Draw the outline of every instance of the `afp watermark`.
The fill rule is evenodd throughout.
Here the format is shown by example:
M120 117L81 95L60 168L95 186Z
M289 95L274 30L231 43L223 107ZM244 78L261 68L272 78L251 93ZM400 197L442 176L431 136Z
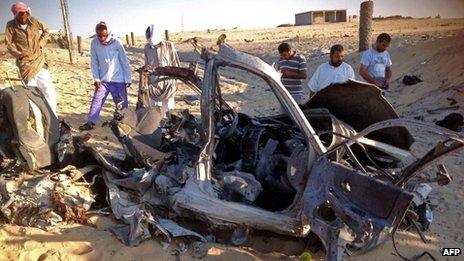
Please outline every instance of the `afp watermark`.
M462 252L461 248L443 248L442 252L442 256L459 256Z

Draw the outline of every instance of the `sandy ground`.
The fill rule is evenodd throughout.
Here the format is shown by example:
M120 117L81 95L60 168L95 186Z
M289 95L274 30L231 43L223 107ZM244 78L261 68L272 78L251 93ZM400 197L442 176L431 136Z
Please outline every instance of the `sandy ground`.
M431 124L452 111L444 111L439 114L429 114L427 110L450 106L449 98L455 99L460 107L458 112L463 113L464 95L464 19L424 19L417 20L374 21L374 33L387 32L392 34L393 39L390 51L393 62L393 78L392 89L386 96L401 116L410 118L418 117ZM47 232L39 229L6 225L0 226L0 260L159 260L192 260L192 254L175 255L176 249L173 245L164 250L158 241L149 240L134 248L125 247L107 229L116 222L110 217L93 216L92 221L95 226L63 225ZM251 53L271 64L277 59L276 47L282 41L288 41L308 59L309 76L327 56L322 54L334 43L342 43L348 53L347 61L357 70L361 56L357 51L357 23L334 24L260 30L218 30L172 34L184 65L199 58L185 40L197 36L201 43L210 46L221 33L227 33L228 43L237 49ZM434 187L431 198L436 205L434 221L427 235L432 242L424 245L416 233L399 232L396 238L401 253L409 257L428 250L440 260L442 247L464 247L464 218L462 204L464 197L463 186L464 152L447 159L445 163L454 180L448 187ZM51 72L58 92L58 115L75 128L85 122L93 89L88 56L76 56L74 65L69 65L66 51L49 46L46 50ZM266 236L253 235L246 247L237 248L216 244L208 244L208 260L277 260L297 258L304 248L303 240L281 240ZM274 113L275 98L265 88L265 83L242 72L224 71L221 78L224 96L237 110L257 115ZM349 260L399 260L390 240L370 253L352 258ZM119 146L107 128L99 127L92 132L94 142L106 153L114 152ZM135 69L142 64L142 39L138 39L135 47L127 48L131 63ZM426 146L430 146L436 141L436 137L421 134L414 145L415 153L424 153ZM405 74L419 76L424 82L411 86L404 86L400 81ZM100 123L110 119L113 111L113 104L109 100L103 109ZM133 77L134 83L130 90L130 104L134 104L138 76L134 73ZM0 61L14 63L2 45L0 49ZM178 101L179 108L199 109ZM315 259L323 258L323 253L311 253ZM182 89L176 98L180 100L182 95L190 91ZM6 65L2 64L0 68L5 71ZM87 41L83 47L88 47Z

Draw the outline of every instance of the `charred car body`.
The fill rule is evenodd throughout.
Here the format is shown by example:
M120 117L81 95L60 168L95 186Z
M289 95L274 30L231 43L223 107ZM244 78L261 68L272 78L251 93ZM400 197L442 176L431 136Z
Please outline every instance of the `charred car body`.
M418 174L425 168L447 154L460 150L464 145L463 135L421 122L400 119L376 87L355 81L330 86L316 95L304 106L298 106L280 81L280 75L270 66L256 57L236 50L225 44L220 44L218 53L201 48L201 55L205 62L204 76L201 80L192 69L161 67L152 71L140 70L141 74L156 76L156 82L175 78L190 87L200 95L200 117L196 117L186 110L164 117L159 109L146 106L151 86L144 85L140 88L137 110L117 111L110 127L135 165L118 165L106 158L92 145L79 141L80 150L88 151L102 167L110 205L114 215L124 223L112 230L127 245L136 245L142 240L152 236L151 227L168 238L184 236L206 241L203 235L178 225L172 221L182 217L202 221L217 229L233 229L231 244L242 244L251 230L263 230L290 236L303 238L314 232L325 246L327 260L341 260L345 254L350 255L370 250L388 238L401 223L421 221L415 209L424 202L412 202ZM263 79L269 86L284 111L281 116L255 117L235 111L223 100L218 69L231 67L247 71ZM438 144L423 157L416 159L409 150L413 140L408 128L434 133L442 137ZM58 150L58 160L62 159L71 142L68 130L55 145ZM450 179L442 167L436 181L446 184Z
M454 132L419 122L399 119L392 107L380 94L380 90L373 86L354 81L328 87L300 108L279 81L280 76L273 68L256 57L237 51L225 44L221 44L217 53L204 49L200 51L205 62L204 79L198 78L193 71L185 68L163 67L150 72L141 70L141 74L146 73L157 76L158 81L177 78L201 95L201 118L196 118L187 111L170 115L165 120L157 109L144 106L144 100L150 94L149 85L139 91L138 111L117 112L111 125L114 133L122 143L127 155L134 159L145 171L135 170L125 172L108 162L94 149L93 153L107 168L106 183L114 192L110 196L113 212L133 228L124 241L129 244L136 244L140 239L148 236L141 227L151 224L165 232L166 236L173 235L161 222L166 217L187 217L204 221L216 228L233 228L232 243L242 244L251 229L264 230L296 237L306 237L311 231L321 239L329 260L340 260L344 254L355 254L369 250L381 243L405 220L416 222L418 218L406 215L412 208L415 178L419 172L442 156L461 149L464 145L462 136ZM269 85L286 114L270 117L254 117L236 112L222 99L218 71L219 67L235 67L259 76ZM415 160L409 149L413 141L407 127L442 135L443 140L422 158ZM122 204L119 193L128 193L137 198L136 202Z

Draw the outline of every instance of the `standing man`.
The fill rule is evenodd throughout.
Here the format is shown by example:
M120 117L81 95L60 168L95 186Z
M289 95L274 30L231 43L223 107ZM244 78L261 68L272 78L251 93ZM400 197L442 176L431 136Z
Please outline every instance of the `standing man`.
M319 66L313 75L308 83L308 86L312 93L316 93L320 91L330 85L334 83L343 83L351 79L355 79L354 71L352 67L344 61L345 56L344 49L342 45L337 44L331 47L330 52L330 56L329 61L324 63Z
M147 43L144 49L145 66L148 66L154 69L158 67L169 66L180 67L180 61L174 45L172 42L163 40L160 31L155 29L154 25L152 23L146 30L146 35ZM175 107L175 102L174 98L177 87L177 81L172 79L156 83L153 83L157 80L156 76L151 76L149 80L150 106L159 106L165 115L165 113L171 110Z
M30 15L30 8L21 1L11 6L11 10L15 18L7 23L5 31L5 40L8 51L16 58L16 64L18 67L22 78L28 86L33 86L38 88L42 93L56 116L56 108L57 104L56 97L56 91L46 63L45 56L43 49L46 44L49 33L47 26L34 17Z
M381 33L377 38L376 43L369 49L364 52L362 56L361 63L359 70L359 73L362 78L369 83L373 84L380 88L384 90L388 90L390 86L390 83L392 75L391 65L392 65L391 59L387 49L390 45L391 39L390 35L386 33Z
M91 68L94 81L95 91L91 104L90 110L87 123L79 127L80 130L92 130L99 117L100 112L109 93L111 94L116 107L121 100L122 104L122 110L128 107L127 89L131 84L131 72L128 60L123 46L120 40L113 37L105 22L101 22L96 25L96 36L91 43Z
M307 76L307 66L305 57L301 55L296 53L296 51L292 50L290 45L284 42L278 46L280 57L278 64L278 69L282 74L281 79L282 83L286 88L299 105L303 100L304 93L302 87L303 80L305 80Z

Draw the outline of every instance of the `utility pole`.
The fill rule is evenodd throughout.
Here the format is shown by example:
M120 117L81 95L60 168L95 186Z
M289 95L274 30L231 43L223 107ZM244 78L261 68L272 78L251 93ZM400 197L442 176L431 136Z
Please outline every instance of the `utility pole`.
M73 48L72 37L69 24L69 14L68 9L67 0L60 0L61 7L63 18L64 27L65 31L65 35L67 40L68 46L69 55L70 63L73 64L73 54L72 52Z

